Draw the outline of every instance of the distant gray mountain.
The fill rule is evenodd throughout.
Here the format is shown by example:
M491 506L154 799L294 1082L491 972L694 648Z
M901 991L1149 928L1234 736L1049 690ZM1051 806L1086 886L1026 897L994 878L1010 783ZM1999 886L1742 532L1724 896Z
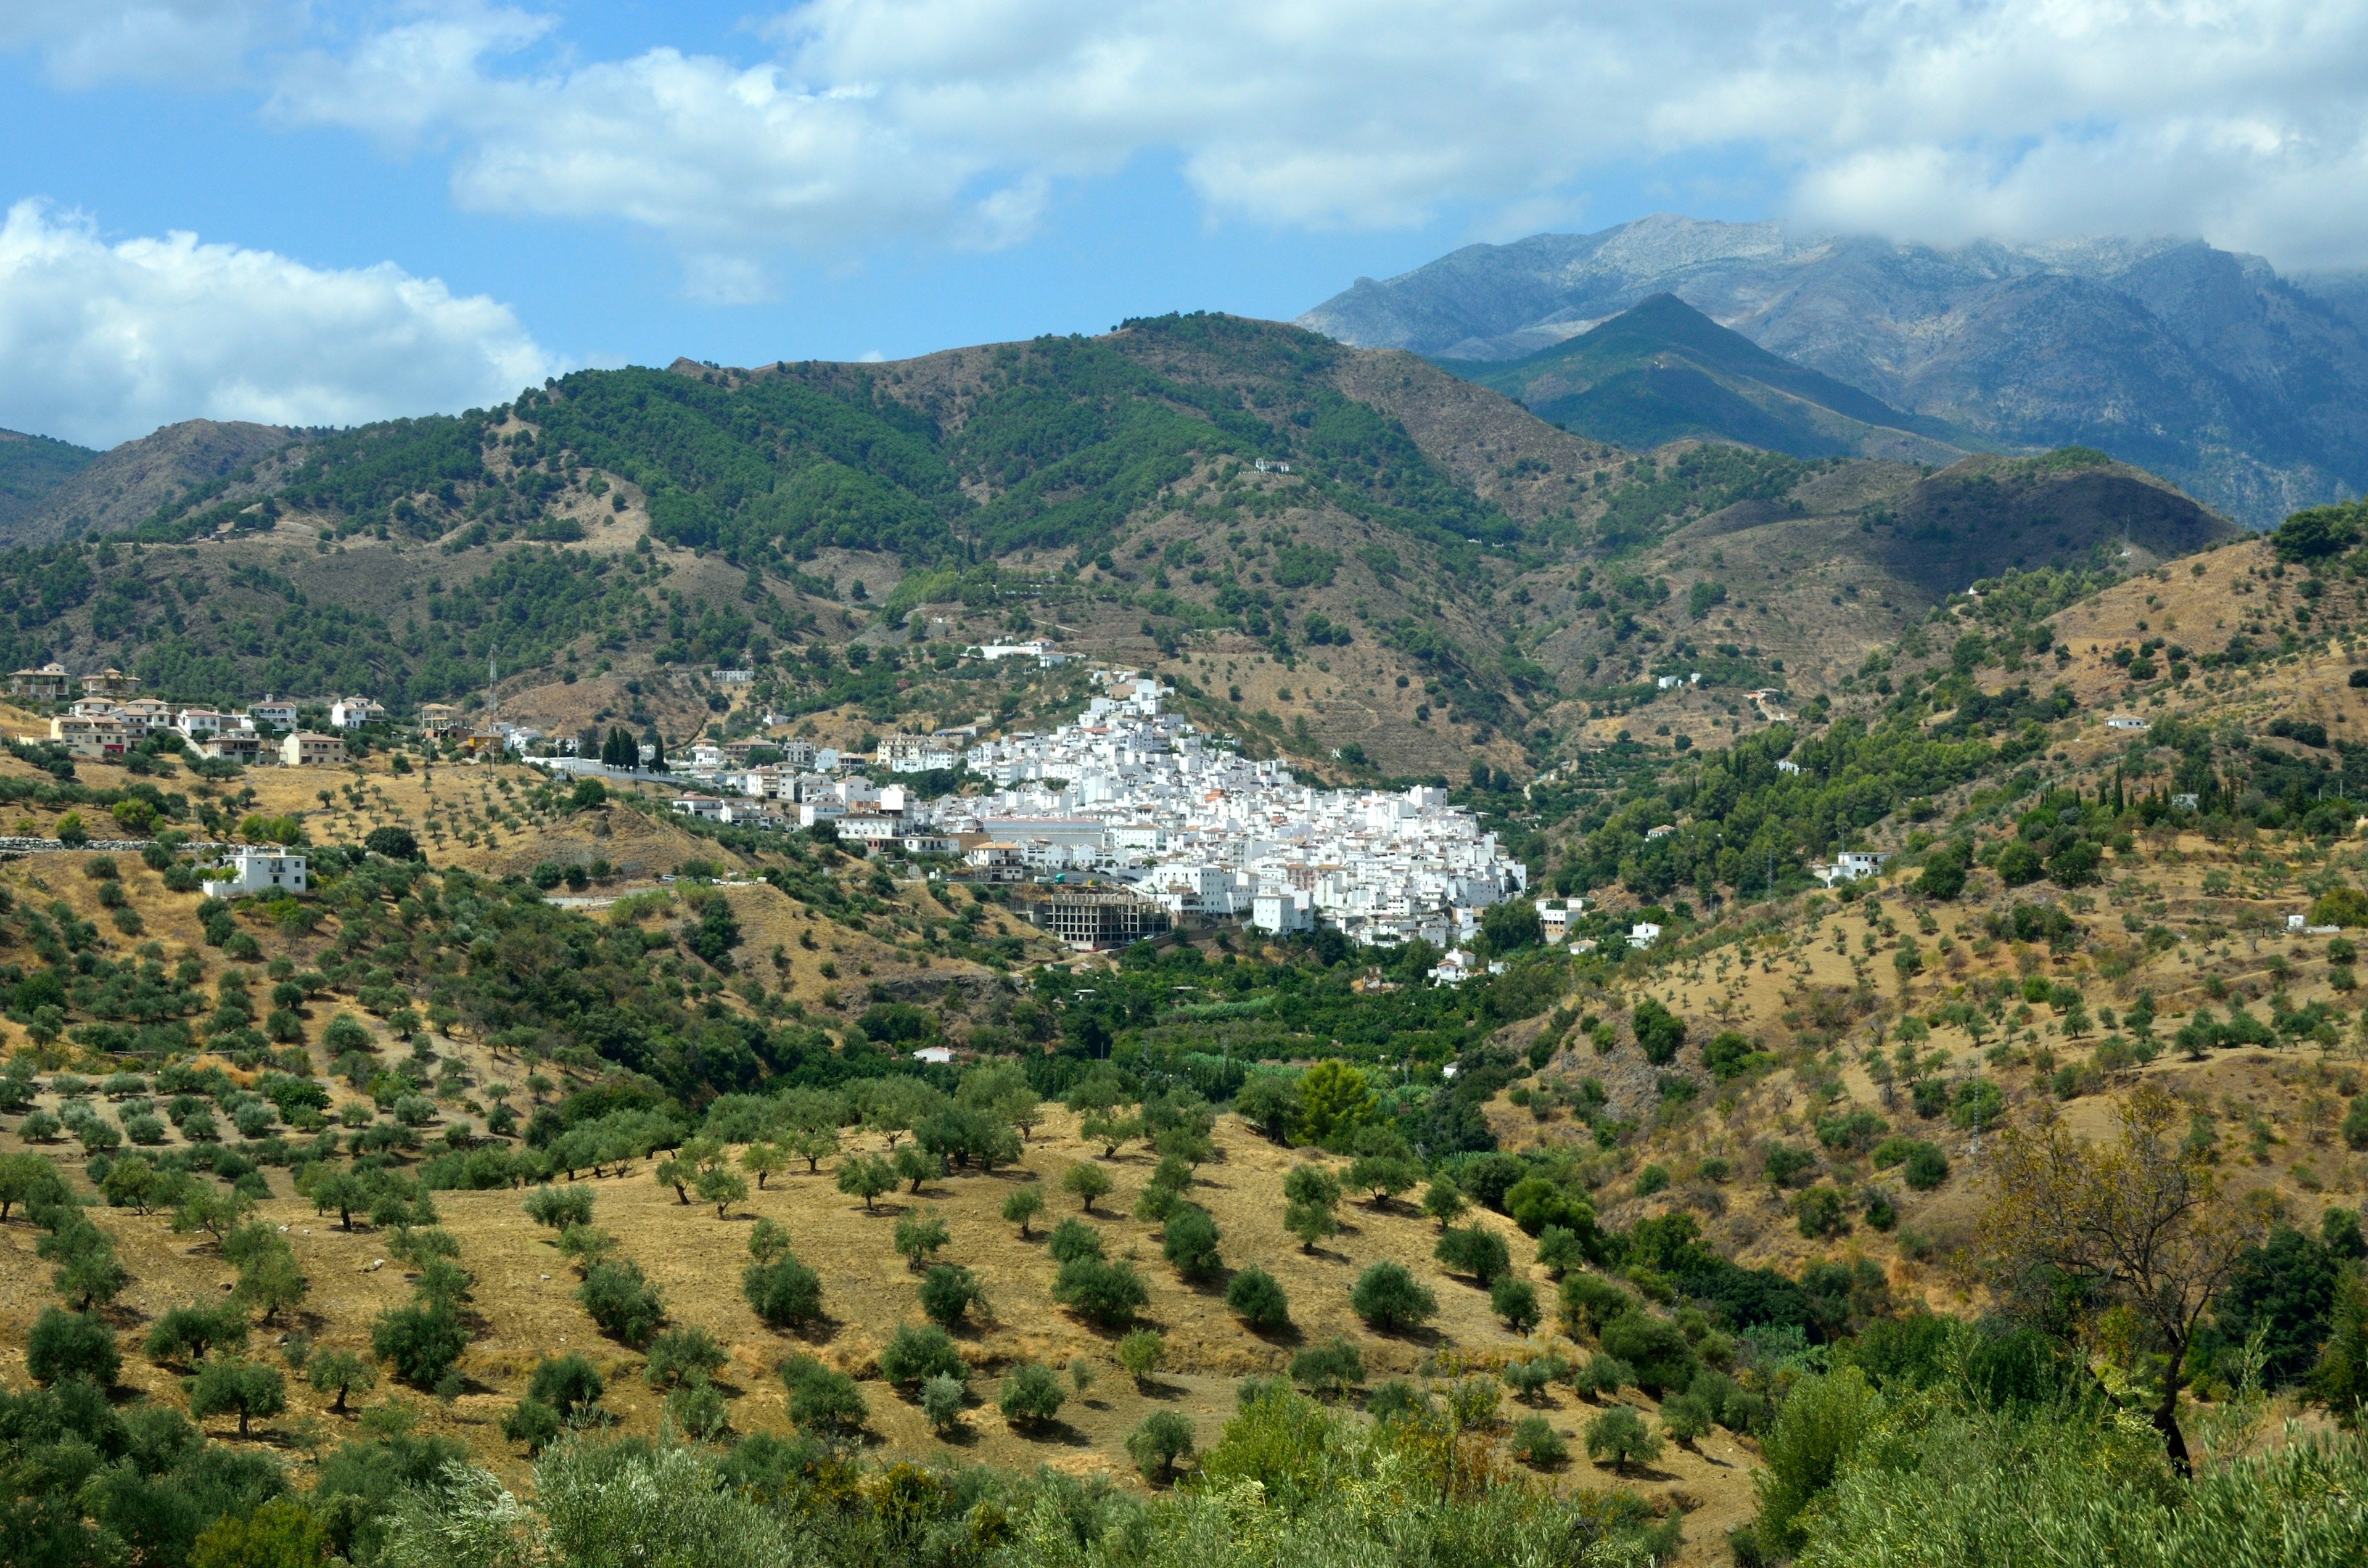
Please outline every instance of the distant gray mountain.
M2030 449L2087 444L2165 476L2228 516L2264 527L2299 507L2368 489L2368 280L2356 274L2282 278L2267 262L2191 241L2103 239L2044 245L1970 244L1952 250L1864 238L1794 235L1776 222L1732 224L1659 215L1588 235L1539 235L1504 245L1471 245L1387 282L1363 278L1297 323L1356 346L1404 347L1442 359L1511 360L1563 342L1657 293L1669 292L1766 349L1950 428L1964 445Z

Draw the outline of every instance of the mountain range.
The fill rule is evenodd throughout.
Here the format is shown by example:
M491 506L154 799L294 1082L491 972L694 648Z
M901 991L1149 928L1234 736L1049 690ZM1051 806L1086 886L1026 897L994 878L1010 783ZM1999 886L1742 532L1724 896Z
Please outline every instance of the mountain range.
M1977 579L2055 566L2094 581L2194 550L2235 529L2157 478L2092 450L1933 460L1789 452L1684 438L1643 454L1572 432L1408 352L1352 348L1295 327L1198 313L1131 322L1108 335L982 346L884 364L785 363L578 371L496 408L318 432L183 425L85 462L51 498L73 538L0 552L0 666L115 664L180 699L361 691L398 707L473 696L495 665L503 715L560 733L620 717L676 737L780 711L837 736L962 724L1006 694L952 654L962 644L1039 631L1091 658L1162 671L1193 715L1262 749L1409 775L1490 763L1541 767L1577 732L1654 704L1656 724L1710 736L1748 689L1822 690ZM1683 352L1689 370L1871 432L1890 415L1866 398L1765 356L1679 305L1653 304L1622 333ZM738 694L708 682L716 666L758 672Z
M1725 440L1804 458L1846 455L1947 463L1967 454L1944 439L1946 426L1896 409L1847 384L1770 353L1668 293L1655 295L1585 333L1511 361L1440 358L1440 368L1505 393L1541 417L1573 432L1631 449L1647 450L1687 438Z
M2260 528L2300 506L2357 494L2368 480L2368 290L2356 277L2282 276L2265 261L2192 241L2100 239L2037 246L1980 242L1951 249L1861 237L1798 233L1777 222L1726 223L1658 215L1586 235L1541 234L1503 245L1474 244L1388 281L1362 278L1297 322L1352 346L1404 347L1445 361L1515 362L1572 339L1656 294L1671 294L1764 349L1945 430L1952 445L2025 451L2084 444L2166 477L2223 513Z

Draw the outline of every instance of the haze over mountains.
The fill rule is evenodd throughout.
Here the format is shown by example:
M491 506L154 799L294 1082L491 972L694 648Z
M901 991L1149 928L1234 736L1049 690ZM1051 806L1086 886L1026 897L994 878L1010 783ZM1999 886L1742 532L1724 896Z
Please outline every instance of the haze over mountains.
M2083 443L2169 478L2231 517L2267 527L2295 507L2358 494L2368 478L2368 336L2357 278L2280 276L2267 262L2191 241L2105 239L2021 246L1982 242L1947 250L1867 238L1794 234L1780 223L1721 223L1662 215L1585 235L1540 234L1506 245L1471 245L1387 282L1366 278L1300 317L1298 324L1357 346L1405 347L1442 360L1511 361L1551 348L1656 294L1669 293L1766 349L1944 428L1955 444L2025 450Z

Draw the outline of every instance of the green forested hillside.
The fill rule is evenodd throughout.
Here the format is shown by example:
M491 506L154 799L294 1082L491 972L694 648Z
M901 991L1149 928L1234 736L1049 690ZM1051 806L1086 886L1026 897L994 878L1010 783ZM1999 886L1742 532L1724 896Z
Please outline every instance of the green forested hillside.
M1886 445L1907 434L1928 438L1938 453L1948 432L1852 387L1772 354L1669 294L1658 294L1567 341L1508 363L1439 360L1444 369L1513 397L1543 418L1580 434L1636 450L1690 437L1734 441L1804 458L1867 454L1870 435L1887 431Z
M31 511L61 484L89 464L98 454L87 449L47 437L0 430L0 537L16 519Z

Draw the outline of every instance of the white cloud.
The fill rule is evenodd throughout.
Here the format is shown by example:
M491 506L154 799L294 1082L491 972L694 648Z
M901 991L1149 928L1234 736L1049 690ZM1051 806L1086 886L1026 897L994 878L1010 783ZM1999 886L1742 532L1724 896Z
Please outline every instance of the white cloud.
M346 126L401 149L447 152L456 199L472 210L620 222L662 233L686 256L694 290L726 299L763 290L768 259L783 247L845 256L889 241L991 247L1026 237L1061 181L1111 172L1144 152L1175 157L1212 216L1301 228L1411 224L1452 210L1493 233L1527 215L1582 210L1592 182L1654 165L1765 169L1801 218L1913 237L2037 237L2112 228L2197 233L2294 261L2368 258L2368 207L2355 199L2368 153L2368 7L2350 0L1669 0L1649 6L1582 0L808 0L756 28L753 62L655 48L621 60L577 60L552 16L467 0L414 0L391 21L275 64L273 111L283 124ZM240 17L270 0L146 0L160 10Z
M298 0L8 0L0 6L0 49L30 48L40 52L51 79L65 86L88 86L114 79L217 83L240 72L247 56L260 46L294 36L302 20Z
M186 233L107 243L88 220L21 200L0 224L0 425L104 447L190 416L299 425L341 424L498 402L554 369L507 306L483 296L455 297L440 281L415 277L390 263L359 269L319 270L268 252L207 244Z

